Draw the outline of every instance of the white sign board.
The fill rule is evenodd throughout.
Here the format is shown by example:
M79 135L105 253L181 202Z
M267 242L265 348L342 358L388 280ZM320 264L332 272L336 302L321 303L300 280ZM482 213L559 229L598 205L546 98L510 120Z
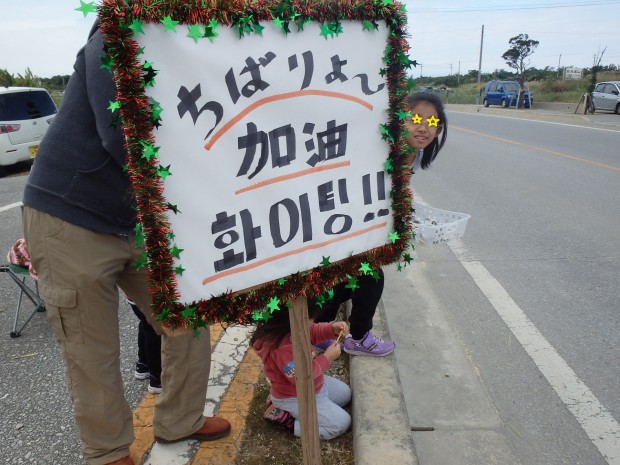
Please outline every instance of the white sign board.
M238 291L319 266L323 257L328 257L331 263L386 244L393 227L389 193L392 182L384 167L390 146L381 138L380 125L387 123L388 87L380 72L389 29L380 21L378 31L364 31L358 23L342 21L346 33L327 40L316 32L320 26L309 22L302 31L291 31L284 40L282 30L266 22L261 36L244 41L233 28L219 28L216 41L188 39L188 26L179 24L172 33L158 23L145 24L135 39L143 49L142 56L157 72L154 86L146 88L146 94L161 106L161 125L153 131L160 164L170 169L163 181L165 199L176 207L178 213L168 212L175 243L181 251L176 259L179 302L188 303L230 291Z

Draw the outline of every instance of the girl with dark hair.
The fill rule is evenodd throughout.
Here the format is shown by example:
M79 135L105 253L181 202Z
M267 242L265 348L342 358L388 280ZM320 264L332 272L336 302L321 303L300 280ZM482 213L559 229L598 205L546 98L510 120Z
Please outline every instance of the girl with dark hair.
M349 320L351 327L350 337L344 339L344 351L355 355L386 356L394 351L395 345L393 341L380 339L371 332L373 325L372 321L382 294L384 285L384 276L382 271L378 269L378 276L364 275L357 276L359 288L352 292L343 282L334 288L334 299L323 303L323 312L317 321L331 321L335 319L340 305L350 299L352 304ZM405 121L406 141L414 150L408 157L407 162L413 171L429 168L446 141L448 126L447 119L442 102L437 95L428 93L412 93L406 98L411 116ZM317 305L309 299L308 306Z
M296 437L301 434L293 352L290 330L289 309L283 309L273 313L269 320L259 322L251 337L250 344L262 360L264 374L270 384L270 403L264 415L265 419L292 432ZM352 420L349 415L342 407L350 403L351 391L348 385L337 379L324 374L329 368L331 363L341 355L341 349L339 343L332 343L322 354L317 356L313 349L313 375L316 398L319 435L320 439L331 439L346 433ZM320 311L317 307L308 306L308 319L311 345L348 333L348 325L342 321L330 323L314 323L314 319Z
M426 93L412 93L406 98L412 117L406 120L405 127L409 133L406 137L408 144L416 150L409 156L408 162L414 172L419 168L428 169L447 139L448 126L447 119L443 105L440 99L436 94Z

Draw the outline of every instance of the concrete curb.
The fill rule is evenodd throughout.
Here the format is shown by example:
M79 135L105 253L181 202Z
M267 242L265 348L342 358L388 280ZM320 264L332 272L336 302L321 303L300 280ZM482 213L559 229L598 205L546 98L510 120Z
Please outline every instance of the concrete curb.
M394 353L384 357L350 356L350 379L353 396L352 410L353 426L353 448L356 465L371 465L392 463L402 465L418 465L409 421L396 361ZM373 322L373 333L380 338L389 339L389 330L382 300L377 309ZM350 300L347 304L347 315L350 311Z

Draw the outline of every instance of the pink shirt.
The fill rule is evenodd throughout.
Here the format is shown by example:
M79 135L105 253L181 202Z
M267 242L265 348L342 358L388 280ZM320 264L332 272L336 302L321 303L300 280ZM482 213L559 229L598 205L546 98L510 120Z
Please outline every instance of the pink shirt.
M284 398L297 397L295 371L295 365L293 355L293 347L290 334L283 338L279 346L271 346L260 340L255 342L253 348L260 357L263 363L263 370L266 377L271 382L271 395L276 398ZM331 363L324 353L317 357L313 348L312 352L313 360L313 373L315 393L319 392L323 384L324 372L328 370ZM312 344L328 340L334 337L331 323L311 323L310 328L310 340Z

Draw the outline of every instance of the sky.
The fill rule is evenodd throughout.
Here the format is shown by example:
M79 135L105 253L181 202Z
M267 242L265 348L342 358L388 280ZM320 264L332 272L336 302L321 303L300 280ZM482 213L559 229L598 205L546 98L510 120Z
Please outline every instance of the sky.
M482 38L482 53L481 68L484 73L500 69L511 70L500 56L510 48L509 39L520 34L528 34L530 38L541 42L530 59L530 65L539 68L564 66L591 67L594 61L605 49L600 65L620 64L620 0L486 0L482 1L462 0L406 0L411 58L417 61L419 65L410 72L414 77L465 74L470 70L478 70ZM35 76L44 77L70 74L76 53L85 41L94 18L93 13L84 18L81 12L75 10L80 4L79 0L0 0L0 67L15 75L23 74L28 67Z

